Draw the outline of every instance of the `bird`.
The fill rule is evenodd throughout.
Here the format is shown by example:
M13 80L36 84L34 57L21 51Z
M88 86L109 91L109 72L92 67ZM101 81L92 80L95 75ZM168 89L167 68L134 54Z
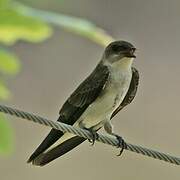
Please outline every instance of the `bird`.
M92 144L99 137L97 132L100 128L104 127L105 132L116 137L119 143L119 147L122 147L120 154L121 154L126 145L126 144L122 137L114 133L114 132L111 120L119 111L132 102L136 94L139 82L139 74L137 69L131 65L136 57L135 53L136 49L131 43L121 40L110 42L105 49L99 63L96 66L92 72L76 89L65 102L59 112L59 117L57 121L88 130L92 133ZM62 132L53 128L43 141L31 155L27 162L37 166L43 166L68 152L86 140L86 139L67 132Z

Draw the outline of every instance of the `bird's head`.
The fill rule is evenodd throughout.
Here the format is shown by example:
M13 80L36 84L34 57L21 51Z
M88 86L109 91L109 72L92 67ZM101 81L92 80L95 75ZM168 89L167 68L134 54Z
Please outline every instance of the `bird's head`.
M135 53L136 48L130 43L125 41L115 41L111 43L106 47L103 57L103 59L106 61L108 61L108 63L113 64L119 61L123 61L123 59L132 59L136 57L134 53Z

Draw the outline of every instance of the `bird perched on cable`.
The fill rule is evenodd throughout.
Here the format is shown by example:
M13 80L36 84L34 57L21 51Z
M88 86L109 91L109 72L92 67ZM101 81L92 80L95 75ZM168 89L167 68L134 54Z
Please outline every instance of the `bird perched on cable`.
M113 128L111 123L111 119L123 108L131 102L135 96L137 89L138 85L139 77L138 71L132 66L133 61L136 57L134 53L136 49L131 43L124 41L116 41L111 43L106 47L104 52L100 61L94 70L79 86L70 96L64 104L61 109L59 113L59 117L57 121L65 123L74 126L82 128L87 129L92 133L93 143L98 137L97 131L103 126L105 130L108 134L114 135L118 139L119 145L122 149L121 148L121 153L126 145L125 141L118 135L114 133ZM74 148L87 139L77 136L73 134L67 133L53 129L52 129L44 140L29 158L28 163L32 162L32 164L39 166L43 166L66 153Z

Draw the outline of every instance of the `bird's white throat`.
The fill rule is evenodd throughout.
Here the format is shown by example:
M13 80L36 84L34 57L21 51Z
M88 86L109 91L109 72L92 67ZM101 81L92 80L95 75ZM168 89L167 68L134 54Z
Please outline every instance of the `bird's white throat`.
M133 61L134 58L125 57L121 59L120 60L115 62L111 64L112 68L115 68L123 70L127 70L131 69L131 68Z
M127 57L123 57L125 58L122 58L119 60L112 63L111 63L107 60L104 61L104 65L108 67L110 71L113 69L117 71L127 71L131 70L131 68L134 58Z

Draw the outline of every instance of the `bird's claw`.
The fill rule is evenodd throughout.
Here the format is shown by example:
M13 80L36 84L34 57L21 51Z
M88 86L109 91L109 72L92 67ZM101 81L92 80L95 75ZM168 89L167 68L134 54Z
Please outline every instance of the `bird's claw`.
M91 129L89 129L90 133L91 133L92 139L89 139L89 141L93 147L94 144L96 139L97 140L99 138L99 134L95 131Z
M116 156L121 156L122 152L123 154L124 149L128 148L127 147L127 145L122 137L118 135L115 135L115 136L118 141L118 146L116 147L121 148L120 153Z

